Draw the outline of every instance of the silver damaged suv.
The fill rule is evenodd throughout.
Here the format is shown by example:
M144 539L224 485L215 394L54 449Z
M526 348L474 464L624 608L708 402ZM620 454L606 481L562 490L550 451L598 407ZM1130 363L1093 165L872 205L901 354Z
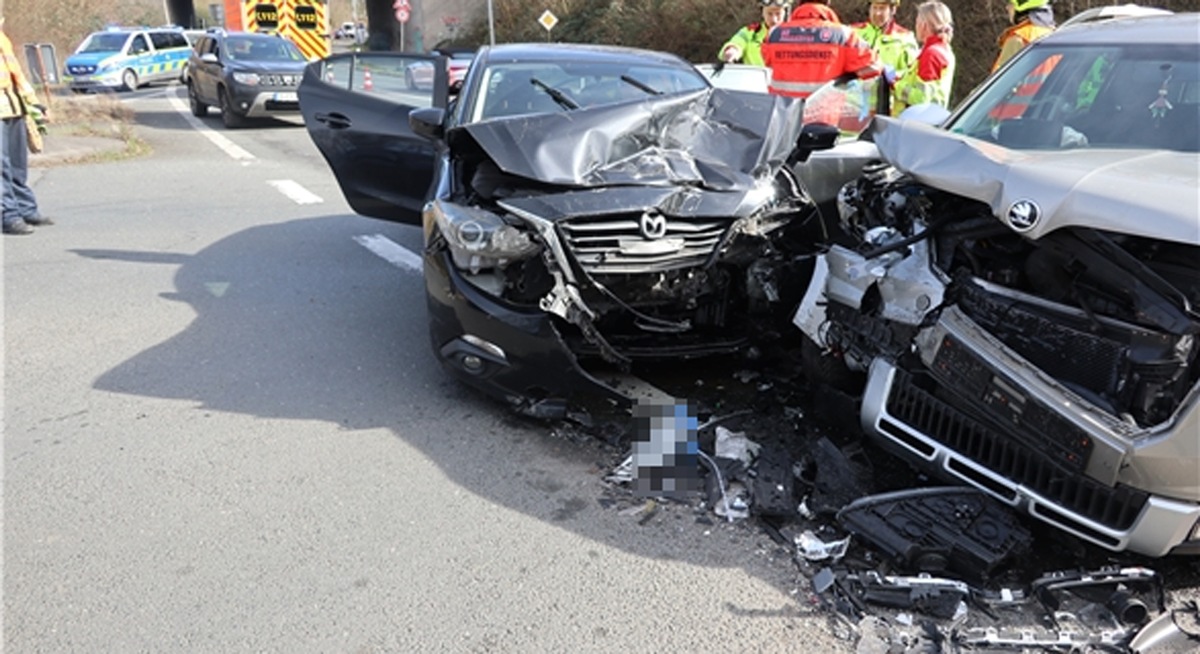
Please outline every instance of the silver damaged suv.
M807 337L809 371L861 398L861 422L866 432L894 453L938 477L979 487L1014 508L1101 547L1145 554L1200 553L1200 224L1200 16L1191 14L1112 21L1066 28L1032 45L978 89L941 127L877 118L874 139L882 159L841 190L836 202L845 240L818 259L814 281L793 320Z

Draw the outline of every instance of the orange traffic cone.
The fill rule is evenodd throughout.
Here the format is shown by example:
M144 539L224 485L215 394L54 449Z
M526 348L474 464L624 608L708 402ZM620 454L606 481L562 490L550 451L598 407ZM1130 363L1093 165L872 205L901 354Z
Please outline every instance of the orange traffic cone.
M370 70L363 70L363 88L365 91L369 91L373 90L373 83L371 74Z

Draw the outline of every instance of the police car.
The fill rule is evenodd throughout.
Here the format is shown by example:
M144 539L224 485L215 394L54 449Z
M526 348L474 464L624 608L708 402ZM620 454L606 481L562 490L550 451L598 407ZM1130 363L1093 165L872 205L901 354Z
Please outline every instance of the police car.
M114 27L90 34L66 60L64 68L64 80L74 92L93 90L132 90L146 84L177 79L191 52L191 47L182 29L175 28Z

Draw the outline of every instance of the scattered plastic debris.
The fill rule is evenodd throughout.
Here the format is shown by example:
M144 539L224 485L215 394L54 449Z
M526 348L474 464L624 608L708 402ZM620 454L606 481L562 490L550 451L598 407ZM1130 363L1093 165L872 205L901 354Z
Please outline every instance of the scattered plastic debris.
M802 473L802 480L812 485L812 492L808 499L808 506L816 515L832 515L849 503L873 492L871 467L863 461L855 447L851 447L850 455L842 451L827 438L822 437L813 444L810 463Z
M622 484L633 482L633 456L631 453L623 462L613 469L611 473L605 477L605 480L611 483Z
M725 518L729 521L750 518L750 504L749 491L741 482L735 481L729 484L725 492L725 501L718 503L714 506L714 511L717 515Z
M934 573L951 572L973 579L985 579L1000 565L1028 549L1033 536L1018 521L1016 515L977 489L960 487L907 490L860 498L838 512L837 518L844 528L869 542L910 570Z
M734 432L722 426L718 425L715 430L716 436L714 447L714 455L719 458L738 460L748 467L752 465L762 446L747 438L743 432Z
M798 555L809 561L839 560L845 555L852 537L848 536L842 539L828 542L822 540L810 530L805 530L795 538L795 544Z
M1052 614L1061 608L1065 592L1089 602L1101 605L1108 609L1119 623L1130 625L1140 625L1149 618L1149 610L1143 598L1149 597L1160 612L1164 609L1164 594L1160 578L1153 570L1137 567L1123 568L1107 568L1091 572L1074 571L1049 573L1031 583L1031 592Z

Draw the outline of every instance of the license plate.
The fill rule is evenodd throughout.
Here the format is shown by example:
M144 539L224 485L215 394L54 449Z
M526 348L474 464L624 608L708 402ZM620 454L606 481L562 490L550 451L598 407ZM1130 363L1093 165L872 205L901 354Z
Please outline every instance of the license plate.
M273 94L273 100L279 102L297 102L298 100L297 92L278 92Z

